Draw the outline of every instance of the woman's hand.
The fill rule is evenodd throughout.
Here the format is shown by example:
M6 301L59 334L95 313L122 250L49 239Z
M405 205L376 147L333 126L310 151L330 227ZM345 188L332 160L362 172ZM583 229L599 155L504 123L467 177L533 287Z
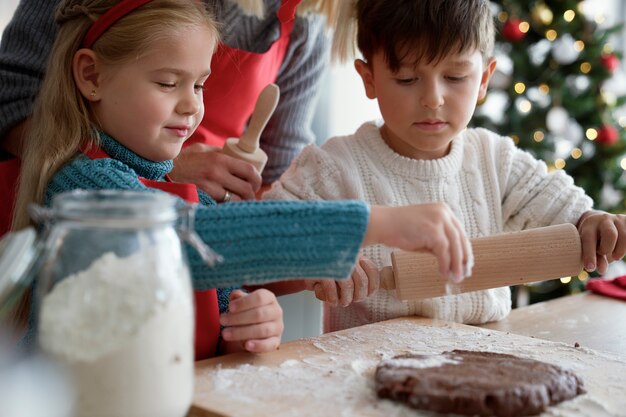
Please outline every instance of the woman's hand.
M448 206L444 203L425 204L396 207L373 206L363 245L378 243L405 250L430 252L437 258L439 266L439 272L442 277L448 278L458 283L465 277L470 275L473 264L473 256L471 244L457 218Z
M260 289L248 294L240 290L233 290L230 296L229 311L221 315L220 324L225 327L222 331L222 353L231 353L244 350L257 353L272 351L278 348L284 328L282 309L273 293L264 289Z
M174 167L170 175L174 180L178 182L195 184L219 203L224 201L227 190L230 194L230 201L253 200L262 183L261 175L256 170L252 164L232 157L222 153L220 148L203 144L197 143L184 148L174 161Z

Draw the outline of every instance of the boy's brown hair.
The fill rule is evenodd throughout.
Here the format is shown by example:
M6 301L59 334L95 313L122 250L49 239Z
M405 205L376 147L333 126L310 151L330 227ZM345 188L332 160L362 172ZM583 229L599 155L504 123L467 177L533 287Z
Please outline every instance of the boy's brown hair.
M480 51L485 62L492 56L495 39L495 27L488 0L358 0L356 8L357 26L357 45L367 63L378 50L383 52L390 69L395 72L400 68L404 59L410 57L417 62L424 61L428 63L436 62L451 53L461 53L475 48Z

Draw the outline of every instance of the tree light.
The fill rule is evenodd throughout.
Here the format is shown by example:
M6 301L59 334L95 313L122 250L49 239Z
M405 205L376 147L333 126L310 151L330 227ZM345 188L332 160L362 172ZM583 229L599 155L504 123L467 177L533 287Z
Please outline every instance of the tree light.
M528 99L522 99L517 102L517 104L518 110L522 113L528 113L530 112L532 108L532 104L531 103Z
M598 133L596 129L592 128L588 128L585 134L588 139L592 141L596 139L598 135Z
M514 89L517 94L523 94L526 88L525 84L521 82L519 82L515 84Z
M574 43L574 47L576 51L581 52L583 49L584 51L585 46L584 42L580 40L578 40Z
M572 10L570 10L572 9L565 11L563 15L565 21L570 22L575 18L576 13Z
M541 3L534 8L533 12L533 16L545 25L551 24L553 20L553 13L545 4Z
M555 160L554 164L557 169L564 169L566 165L566 161L560 158Z
M551 29L547 31L546 32L546 38L550 41L554 41L558 36L558 32L557 34L556 30Z
M583 62L580 66L580 71L585 74L588 74L591 70L592 67L590 63L588 62Z
M529 31L530 27L529 23L525 21L522 21L519 25L519 29L522 33L526 33Z
M581 155L583 154L581 149L579 148L575 148L571 151L571 155L574 160L578 159L583 156Z

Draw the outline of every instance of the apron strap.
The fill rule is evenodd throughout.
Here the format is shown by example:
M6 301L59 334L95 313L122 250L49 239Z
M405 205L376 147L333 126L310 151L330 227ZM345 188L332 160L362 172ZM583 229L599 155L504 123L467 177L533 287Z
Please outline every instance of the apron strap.
M302 0L283 0L279 9L277 15L281 23L287 23L293 21L295 18L296 10Z

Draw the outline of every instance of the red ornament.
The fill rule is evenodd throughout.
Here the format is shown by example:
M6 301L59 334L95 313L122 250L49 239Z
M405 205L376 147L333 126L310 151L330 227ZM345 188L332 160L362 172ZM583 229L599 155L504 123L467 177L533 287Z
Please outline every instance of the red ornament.
M603 54L600 59L602 66L606 68L610 73L612 73L619 67L620 63L620 62L617 56L613 54Z
M521 19L511 18L504 23L501 33L504 38L511 42L516 42L520 41L526 37L526 33L520 30L520 24L522 23Z
M598 134L595 142L605 145L613 145L618 141L619 137L619 132L614 126L610 125L604 125L598 130Z

